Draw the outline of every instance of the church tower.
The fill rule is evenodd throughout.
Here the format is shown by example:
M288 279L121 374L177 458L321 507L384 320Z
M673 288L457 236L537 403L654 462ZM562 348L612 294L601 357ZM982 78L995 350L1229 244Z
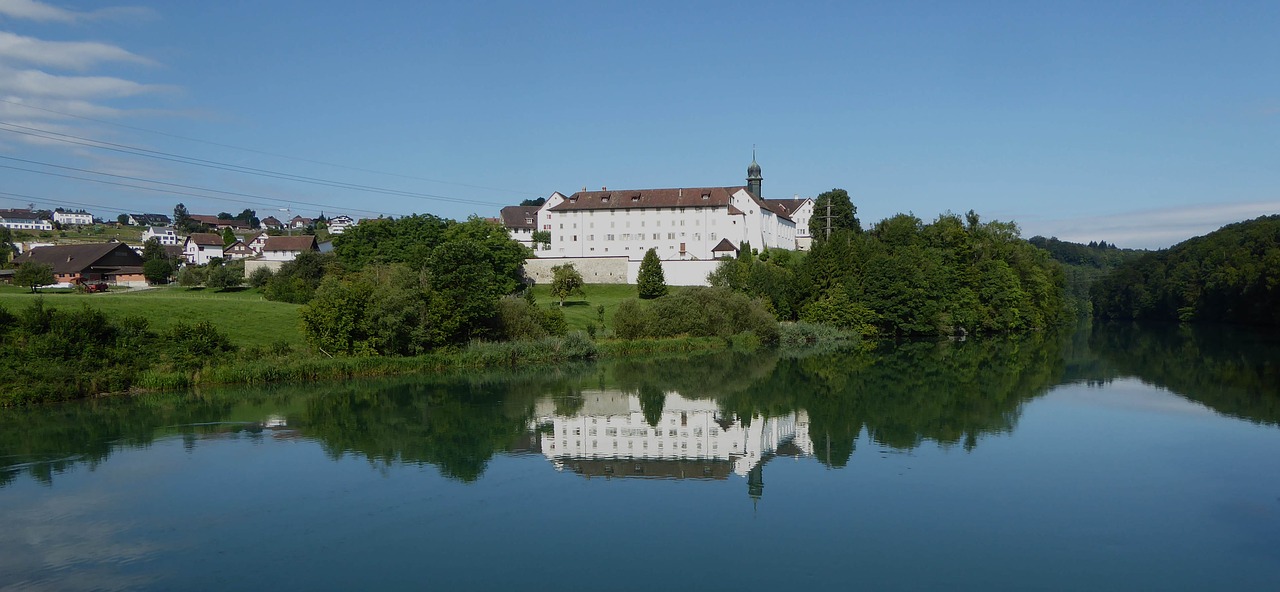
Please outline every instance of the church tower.
M754 147L753 149L753 159L747 170L747 189L753 195L758 198L762 198L761 189L762 183L761 168L756 161Z

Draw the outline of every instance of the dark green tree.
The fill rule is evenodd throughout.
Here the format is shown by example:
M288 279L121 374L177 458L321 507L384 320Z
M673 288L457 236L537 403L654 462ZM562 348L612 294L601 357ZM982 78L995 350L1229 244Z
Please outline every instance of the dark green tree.
M143 268L144 276L148 283L153 284L163 284L168 283L169 279L172 274L173 268L167 259L162 258L148 260L144 263Z
M125 214L119 214L116 219L117 223L121 226L128 226L129 215Z
M572 295L585 295L583 290L584 282L582 277L571 262L552 267L553 275L553 280L550 287L551 295L559 301L560 306L564 305L565 300Z
M852 202L846 190L837 188L820 194L814 201L814 211L809 224L809 232L815 241L825 240L828 235L828 227L832 233L839 230L849 230L855 233L862 233L862 228L856 215L857 209Z
M668 288L665 282L665 277L660 259L655 248L650 248L646 253L640 266L637 279L638 294L641 299L652 299L666 295Z
M38 287L49 285L56 283L52 266L47 264L28 261L19 265L14 274L14 283L21 286L26 286L31 288L32 293L35 293Z
M229 227L224 229L222 236L224 245L224 249L229 246L238 240L238 239L233 230Z

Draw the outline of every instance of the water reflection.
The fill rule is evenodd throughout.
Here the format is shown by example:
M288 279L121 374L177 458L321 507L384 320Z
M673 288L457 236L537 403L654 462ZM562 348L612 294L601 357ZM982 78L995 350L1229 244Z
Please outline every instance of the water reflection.
M879 352L833 352L804 355L726 352L531 371L427 377L90 401L37 409L0 411L0 488L24 474L47 486L60 473L78 466L96 467L120 448L145 448L161 437L178 436L189 451L211 438L236 437L315 440L330 458L357 457L381 468L402 464L432 466L449 478L468 483L481 478L495 454L536 450L557 468L585 476L720 479L735 475L755 479L766 460L781 455L811 457L831 468L846 466L863 438L881 446L910 451L928 441L972 451L986 438L1014 430L1024 404L1065 382L1103 383L1132 375L1225 414L1265 424L1280 424L1280 397L1277 341L1271 335L1215 329L1088 327L1074 334L1029 336L1022 338L898 344Z

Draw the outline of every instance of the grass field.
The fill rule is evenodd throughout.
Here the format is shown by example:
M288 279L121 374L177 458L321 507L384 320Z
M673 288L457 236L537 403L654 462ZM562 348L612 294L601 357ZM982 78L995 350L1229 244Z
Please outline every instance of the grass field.
M598 308L602 304L605 308L605 327L611 327L614 312L621 301L638 296L636 286L628 284L589 284L584 287L585 296L574 296L565 301L563 309L570 330L585 330L591 323L600 326ZM534 286L534 295L540 306L558 303L551 295L549 285L539 284Z
M131 315L141 316L148 319L153 330L164 331L179 321L194 322L206 320L214 324L238 346L269 345L280 340L292 345L302 345L303 339L299 326L298 305L268 301L255 289L227 292L166 286L148 289L89 294L51 292L43 294L47 307L77 307L84 303L116 318ZM15 313L37 297L22 288L5 286L0 292L0 305Z

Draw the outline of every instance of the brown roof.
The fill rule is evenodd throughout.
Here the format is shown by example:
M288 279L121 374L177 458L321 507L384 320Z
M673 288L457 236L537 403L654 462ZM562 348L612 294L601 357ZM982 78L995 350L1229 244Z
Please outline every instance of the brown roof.
M224 253L252 254L254 251L242 241L238 240L224 248Z
M189 241L195 242L195 244L202 246L217 246L221 247L223 244L223 238L220 234L212 233L193 233L186 239Z
M260 220L260 224L265 227L272 226L281 226L281 222L273 216L269 216Z
M712 250L712 252L738 252L738 247L736 246L726 238L721 240Z
M791 199L765 199L764 202L772 208L776 213L780 209L789 216L797 210L808 200L805 198L795 198Z
M575 193L566 200L550 209L557 211L607 209L622 209L652 207L723 207L731 204L731 196L744 187L711 187L707 188L688 188L584 191Z
M587 477L601 477L715 480L728 479L733 473L733 461L718 459L644 459L622 458L597 459L587 458L560 457L556 458L566 467L578 474Z
M100 271L128 266L141 266L145 261L134 250L124 243L91 243L93 244L63 245L34 248L14 259L13 264L19 265L28 261L52 265L55 274L83 273L93 268Z
M501 209L501 222L504 227L511 229L529 229L536 228L537 216L540 206L507 206Z
M318 250L315 236L307 236L273 236L268 238L263 248L263 251L295 251Z

